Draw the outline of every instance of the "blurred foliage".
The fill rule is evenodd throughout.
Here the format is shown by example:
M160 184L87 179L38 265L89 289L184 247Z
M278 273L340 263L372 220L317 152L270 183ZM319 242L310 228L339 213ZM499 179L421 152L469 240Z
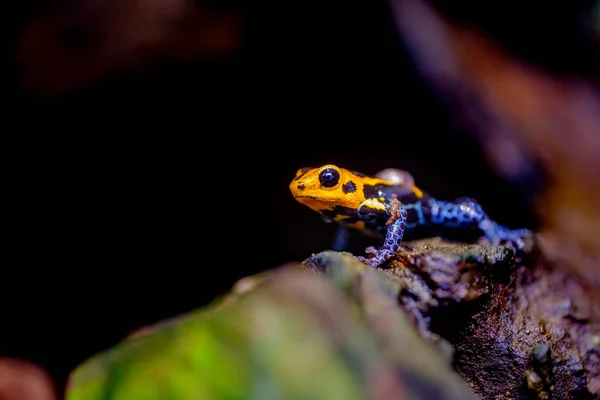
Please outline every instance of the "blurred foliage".
M35 13L24 22L14 49L15 59L21 71L19 86L22 91L38 98L50 98L90 84L112 73L140 69L165 60L178 60L221 57L232 54L239 48L241 41L241 17L234 0L224 5L220 2L183 0L147 0L141 3L110 0L89 0L82 2L51 1L40 4Z
M569 40L554 51L571 46L576 49L575 54L584 58L593 75L577 74L577 58L566 53L562 61L573 64L569 72L560 74L544 64L527 62L485 32L460 21L454 21L435 11L427 2L419 0L393 0L393 4L399 30L423 76L449 107L465 129L478 138L491 165L499 175L516 184L524 179L528 183L532 174L545 181L545 187L535 193L534 209L541 219L539 234L542 249L547 260L578 275L595 287L600 287L600 211L597 205L600 201L600 135L600 93L597 82L600 63L600 42L576 35L564 37ZM549 45L538 38L538 45ZM547 26L547 21L540 21L539 26ZM591 15L588 3L586 19Z
M594 20L594 25L593 25L596 30L597 34L599 37L600 39L600 2L597 2L595 7L594 10L595 10L594 15L593 22Z
M26 361L18 359L0 357L0 399L5 400L57 400L51 378L48 373L38 366Z

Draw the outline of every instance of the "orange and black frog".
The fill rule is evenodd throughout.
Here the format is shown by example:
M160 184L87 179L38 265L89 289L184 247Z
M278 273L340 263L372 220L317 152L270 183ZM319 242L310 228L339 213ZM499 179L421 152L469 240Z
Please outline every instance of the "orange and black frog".
M450 239L473 239L482 237L491 243L499 244L509 242L519 249L524 247L524 237L531 233L527 229L512 230L494 222L484 212L480 204L474 199L463 197L450 201L438 200L417 187L411 174L401 169L385 169L372 176L339 167L331 163L317 168L310 167L299 169L289 186L295 199L320 214L326 223L338 223L340 227L333 248L341 252L345 247L348 230L356 230L379 237L383 240L383 245L373 253L371 258L357 257L363 262L374 267L380 266L397 252L405 236L411 239L440 236Z

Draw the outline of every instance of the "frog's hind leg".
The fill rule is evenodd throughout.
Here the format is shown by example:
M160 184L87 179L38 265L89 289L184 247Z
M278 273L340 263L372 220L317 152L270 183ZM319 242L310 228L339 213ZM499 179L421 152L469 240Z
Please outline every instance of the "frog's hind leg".
M517 252L525 249L527 245L526 239L532 235L531 231L527 229L511 229L501 225L490 219L486 218L479 224L479 228L484 232L482 239L486 242L493 244L497 244L510 243L516 248Z
M467 197L463 197L452 201L441 201L432 199L429 201L431 224L449 228L464 229L475 228L487 217L481 206L476 200Z
M512 230L501 225L490 219L476 200L466 197L462 197L451 202L434 200L430 200L429 204L431 208L431 222L434 224L459 231L477 231L484 240L490 243L496 244L500 244L508 242L514 245L518 250L523 249L525 245L524 238L532 233L526 229Z

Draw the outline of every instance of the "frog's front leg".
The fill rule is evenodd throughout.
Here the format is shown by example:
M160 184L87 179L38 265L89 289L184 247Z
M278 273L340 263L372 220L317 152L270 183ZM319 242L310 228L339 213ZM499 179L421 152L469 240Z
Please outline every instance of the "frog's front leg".
M369 258L358 256L357 259L366 264L375 268L378 267L394 255L395 255L399 247L403 237L407 220L407 211L401 207L400 201L396 198L391 201L389 210L390 218L386 223L387 229L383 246L377 250L372 252L373 256Z
M350 229L343 225L338 225L335 234L332 249L335 251L344 251L348 248L348 244L350 236Z

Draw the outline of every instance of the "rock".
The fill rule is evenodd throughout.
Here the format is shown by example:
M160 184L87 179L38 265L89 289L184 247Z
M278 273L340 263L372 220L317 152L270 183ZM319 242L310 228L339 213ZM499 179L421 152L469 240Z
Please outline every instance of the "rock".
M307 399L388 399L392 398L431 399L470 399L467 386L452 369L447 360L417 334L395 301L402 279L366 266L347 253L326 252L302 264L292 264L240 281L229 295L209 306L139 332L116 346L86 361L71 374L66 400L111 398L142 399L180 399L253 398L262 400L280 398ZM326 268L329 277L309 272Z
M494 284L506 282L515 268L515 255L512 247L487 244L464 244L447 242L439 238L427 239L404 243L403 248L389 264L389 268L383 271L394 277L389 281L398 283L393 295L404 309L410 314L423 336L437 342L441 337L450 338L455 337L456 332L464 323L461 310L468 310L471 304L490 292ZM305 263L309 264L314 263L314 257ZM451 308L452 312L448 314L446 308ZM443 317L449 315L449 320ZM429 326L434 323L433 329Z
M422 336L439 345L447 356L453 356L452 364L469 384L475 394L487 399L591 399L600 397L600 295L591 285L585 284L562 269L544 264L544 260L532 253L525 259L516 258L512 248L497 245L452 243L436 238L405 243L386 269L378 271L390 277L381 293L386 293L390 301L395 300L412 319ZM349 277L349 273L330 252L323 252L305 261L305 267L329 276L339 287L347 287L358 279ZM365 297L374 297L355 294L362 304ZM373 313L366 316L375 318Z
M138 332L111 349L90 359L72 373L66 400L94 399L117 394L131 400L161 398L302 398L386 399L390 398L441 399L594 399L600 395L600 295L562 269L549 267L538 257L517 258L512 247L479 243L461 244L435 238L405 243L385 269L374 269L358 261L351 253L323 251L299 264L295 263L240 280L228 295L208 307Z
M542 399L545 394L549 395L548 399L600 399L600 295L590 286L584 284L560 269L546 267L539 264L531 268L522 267L517 270L509 283L501 285L490 294L490 298L480 312L474 314L469 325L463 329L456 343L455 365L460 373L470 382L475 392L485 398L501 398L505 392L528 394L533 399ZM541 362L548 357L549 361Z

